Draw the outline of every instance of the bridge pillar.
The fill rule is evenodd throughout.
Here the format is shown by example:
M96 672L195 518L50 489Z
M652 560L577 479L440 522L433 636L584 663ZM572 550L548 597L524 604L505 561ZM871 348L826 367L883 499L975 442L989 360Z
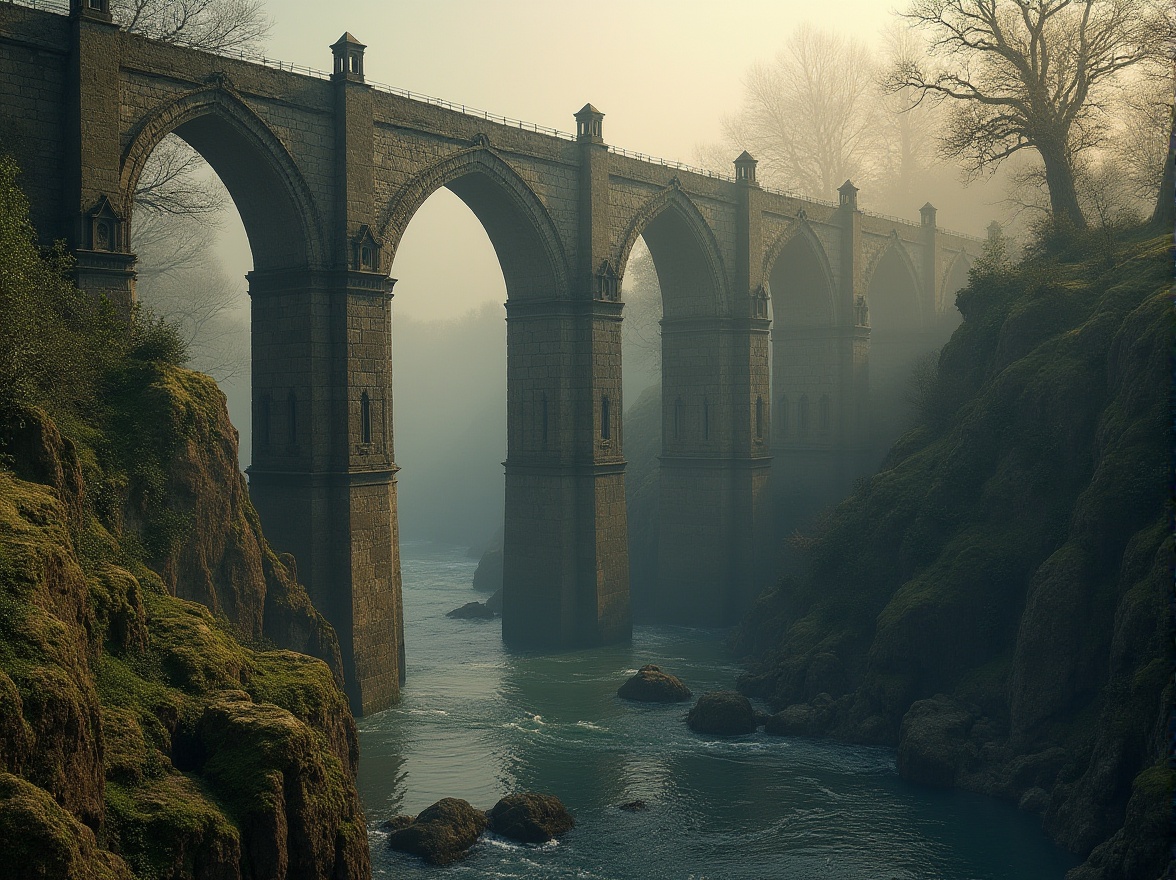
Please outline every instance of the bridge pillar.
M581 154L579 200L578 271L570 299L508 302L508 446L504 546L503 639L515 647L568 648L626 640L630 636L629 575L622 439L621 351L621 307L617 274L608 261L608 152L602 137L603 114L588 104L576 116Z
M668 318L662 320L663 440L661 458L658 569L658 605L664 620L681 624L718 626L734 624L745 613L769 577L770 519L769 475L770 469L769 321L760 265L762 248L760 189L755 179L755 161L745 152L736 163L737 188L735 314L720 318Z
M335 168L337 189L329 270L251 273L254 418L251 493L273 546L294 554L315 605L333 625L340 640L348 695L354 712L361 715L387 707L396 700L405 674L392 415L391 322L392 280L387 277L381 243L375 236L373 117L371 93L363 78L363 45L346 33L335 45Z
M62 175L63 201L62 233L75 257L75 280L79 288L106 296L119 311L128 315L135 298L135 258L129 249L129 227L120 200L121 184L119 65L119 28L112 20L106 0L92 4L89 0L71 0L71 47L64 131L67 151L66 174Z

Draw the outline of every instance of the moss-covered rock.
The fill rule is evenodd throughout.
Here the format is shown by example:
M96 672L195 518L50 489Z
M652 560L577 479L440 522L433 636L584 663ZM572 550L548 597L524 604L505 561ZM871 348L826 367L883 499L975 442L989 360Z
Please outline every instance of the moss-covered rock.
M444 798L423 811L409 824L391 831L388 838L389 848L419 856L431 864L444 865L462 858L475 843L488 824L486 813L473 807L465 800L454 798Z
M132 880L132 873L124 861L116 855L98 847L93 830L80 822L53 799L46 790L12 774L0 772L0 840L3 844L4 875L15 880Z
M699 733L728 736L753 733L756 728L756 716L750 701L743 695L734 691L716 691L703 694L690 709L686 719L689 727Z
M676 676L665 672L655 664L647 664L638 670L636 674L621 685L617 692L619 698L643 702L679 702L691 699L692 693Z
M895 445L881 469L827 516L816 531L795 542L806 569L760 599L735 639L751 660L740 689L767 699L777 711L770 729L897 745L903 775L934 784L956 784L1010 799L1040 813L1054 838L1085 857L1097 848L1106 871L1122 871L1125 835L1144 847L1124 826L1135 778L1164 754L1163 719L1172 666L1166 607L1173 556L1166 509L1169 363L1173 327L1169 301L1168 238L1143 229L1121 237L1116 264L1040 251L1016 267L992 258L982 262L957 301L965 320L939 355L937 377L921 401L921 421ZM833 695L827 717L818 718L810 701L818 688Z
M551 840L568 832L576 825L574 819L561 801L556 796L530 792L509 795L499 800L488 814L490 830L503 837L525 843L541 843Z

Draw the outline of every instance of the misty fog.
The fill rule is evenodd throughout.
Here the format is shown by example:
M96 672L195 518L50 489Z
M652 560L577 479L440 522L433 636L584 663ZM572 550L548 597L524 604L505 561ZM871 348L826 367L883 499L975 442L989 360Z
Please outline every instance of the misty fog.
M805 18L774 7L759 14L781 26L753 37L759 56L712 59L689 75L666 59L681 78L676 88L663 71L648 72L648 89L622 90L616 73L588 78L608 115L606 140L628 148L657 147L725 174L743 145L760 158L763 182L826 200L845 174L855 177L863 209L915 220L924 201L936 205L940 226L979 235L994 218L1014 232L1025 219L1015 163L996 174L971 180L937 154L935 110L905 106L903 96L882 97L875 75L885 60L912 50L881 11L858 3L852 16L806 8ZM490 543L502 525L506 423L506 291L495 252L479 221L456 196L442 188L418 210L395 256L393 318L394 427L401 534L477 547ZM196 159L191 177L210 209L193 215L137 211L135 235L140 261L139 291L144 304L180 323L191 342L192 364L219 379L240 437L240 466L250 462L249 304L245 274L253 267L248 242L233 203L211 170ZM646 415L626 424L625 443L632 481L647 480L661 442L659 418L661 293L650 254L640 239L624 269L623 390L626 418L645 397ZM913 369L946 339L959 316L952 307L935 334L912 339L903 324L911 318L898 298L907 279L900 267L884 265L869 296L873 331L870 359L873 433L877 459L910 419ZM565 80L519 83L501 70L502 93L485 93L489 77L461 80L459 72L434 63L407 70L389 52L369 52L369 64L386 79L492 105L524 116L543 107L574 107L583 100L581 74L556 63ZM799 111L788 65L816 52L842 74L840 93L821 94L818 110ZM822 128L826 119L838 118L847 140L822 168L791 164L782 142ZM279 18L272 38L280 55L311 60L333 28ZM688 46L721 25L712 14L674 20L678 42ZM653 9L632 9L625 41L666 23ZM481 49L467 19L452 41L476 58ZM772 128L775 109L798 120L789 132ZM536 120L569 128L569 115ZM966 265L953 275L953 290L966 282ZM692 123L666 109L690 106ZM435 14L416 10L404 13L426 23ZM698 77L708 76L713 87L702 89ZM510 38L527 41L527 28Z

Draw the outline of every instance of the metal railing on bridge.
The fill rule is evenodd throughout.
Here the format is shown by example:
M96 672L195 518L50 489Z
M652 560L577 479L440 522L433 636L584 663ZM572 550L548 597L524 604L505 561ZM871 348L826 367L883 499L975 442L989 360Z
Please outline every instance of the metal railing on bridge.
M574 134L550 127L502 115L372 80L364 80L373 88L379 91L507 126L575 142L576 138ZM223 49L212 52L208 49L181 39L172 39L172 44L275 69L325 80L331 80L332 73L320 69L268 57L263 52L232 49ZM655 165L733 183L736 178L731 174L609 145L609 152ZM70 14L70 3L66 0L0 0L1 2L59 14ZM802 202L837 208L837 202L807 195L778 187L760 186L764 191ZM871 211L862 211L867 216L895 221L907 225L916 225L915 220ZM984 238L939 227L939 231L967 240L982 242Z

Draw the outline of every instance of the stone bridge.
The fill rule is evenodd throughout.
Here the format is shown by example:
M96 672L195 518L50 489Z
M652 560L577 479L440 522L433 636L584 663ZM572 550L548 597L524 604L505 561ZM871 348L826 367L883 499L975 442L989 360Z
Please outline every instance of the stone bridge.
M133 193L146 159L165 136L175 133L209 162L235 201L251 244L253 439L250 491L273 546L293 553L314 601L340 634L352 704L358 713L384 708L396 698L403 670L391 369L392 261L416 209L441 186L452 190L480 219L498 255L507 287L508 398L503 635L511 645L559 648L627 639L630 627L621 383L621 283L633 244L643 236L653 257L663 298L663 411L658 588L669 619L707 625L733 622L771 575L771 461L839 460L861 446L871 328L867 314L905 334L924 332L943 315L977 248L975 240L941 231L929 205L917 223L865 214L847 182L836 205L769 191L757 184L755 159L743 154L729 179L631 155L606 145L602 112L584 105L572 136L411 97L364 82L364 46L348 34L333 45L333 73L320 75L153 41L118 29L104 0L73 0L68 16L0 3L0 146L18 156L43 240L64 239L76 257L77 283L125 305L134 299Z

